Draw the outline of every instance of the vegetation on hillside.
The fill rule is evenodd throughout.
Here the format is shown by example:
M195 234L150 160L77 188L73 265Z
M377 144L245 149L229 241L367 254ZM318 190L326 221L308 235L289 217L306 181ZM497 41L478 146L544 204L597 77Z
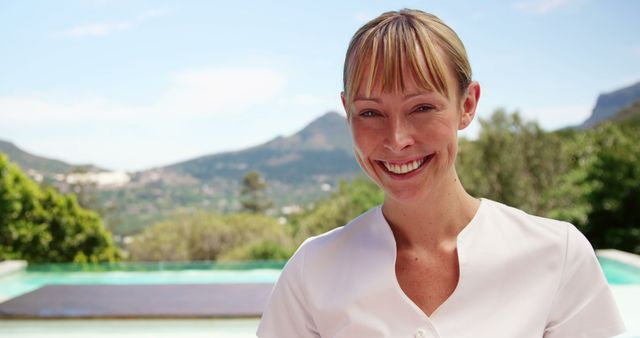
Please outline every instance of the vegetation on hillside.
M640 124L640 101L637 101L632 105L620 111L614 115L611 119L611 121L621 123Z
M208 212L186 213L178 213L168 220L157 223L145 229L141 234L134 236L128 247L131 261L144 261L235 260L287 259L302 241L310 236L318 234L344 224L369 208L382 202L382 192L373 183L361 177L351 182L343 182L337 192L330 198L322 201L316 206L294 217L284 225L276 218L258 214L252 211L248 213L237 213L224 215Z
M141 234L134 236L132 241L128 246L131 261L183 261L206 260L241 260L286 259L291 253L291 241L284 228L272 217L262 215L242 213L225 215L203 212L194 213L179 213L167 220L146 228Z
M245 175L242 181L242 188L240 198L243 211L256 214L264 214L273 204L266 194L267 184L259 172L251 171Z

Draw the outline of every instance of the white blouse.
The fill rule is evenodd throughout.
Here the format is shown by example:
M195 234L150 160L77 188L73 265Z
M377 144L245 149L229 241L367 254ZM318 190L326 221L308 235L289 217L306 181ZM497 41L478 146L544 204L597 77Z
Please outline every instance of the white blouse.
M447 300L428 317L408 298L399 285L395 273L396 246L394 236L379 207L373 208L344 226L305 241L287 264L274 288L258 329L258 337L291 338L320 337L410 337L573 338L604 338L623 333L624 327L612 295L593 250L586 238L572 224L529 215L521 211L484 198L474 218L458 235L459 279L457 287Z

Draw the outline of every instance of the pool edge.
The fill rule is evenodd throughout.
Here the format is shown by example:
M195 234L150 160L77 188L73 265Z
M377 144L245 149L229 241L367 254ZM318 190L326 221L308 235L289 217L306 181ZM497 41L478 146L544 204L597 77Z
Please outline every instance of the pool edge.
M2 277L16 272L25 270L28 264L27 261L21 260L6 260L4 261L0 261L0 277Z
M619 250L613 249L601 249L596 251L596 255L602 257L614 260L623 263L633 266L640 269L640 255Z

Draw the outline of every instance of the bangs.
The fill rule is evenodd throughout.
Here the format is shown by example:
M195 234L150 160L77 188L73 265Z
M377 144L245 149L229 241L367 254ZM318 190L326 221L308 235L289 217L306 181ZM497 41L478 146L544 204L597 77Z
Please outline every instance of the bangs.
M415 22L409 17L396 18L392 17L377 24L375 28L361 30L352 40L347 53L348 57L344 71L344 89L347 102L352 102L356 94L364 90L364 94L369 98L374 88L380 88L384 92L398 93L404 91L407 81L414 81L417 86L428 91L435 91L449 98L449 88L446 77L447 71L447 63L438 45L427 28Z

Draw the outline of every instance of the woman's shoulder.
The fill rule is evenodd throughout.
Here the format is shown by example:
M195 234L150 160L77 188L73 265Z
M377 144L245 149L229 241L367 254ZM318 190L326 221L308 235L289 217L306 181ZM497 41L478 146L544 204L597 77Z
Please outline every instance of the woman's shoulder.
M486 204L485 229L492 229L491 233L498 233L512 246L530 247L556 253L565 257L572 253L581 252L577 255L593 254L593 248L584 235L571 223L530 214L522 210L491 200L483 200Z
M565 236L568 228L576 229L571 223L531 214L517 208L495 201L487 199L482 199L486 206L486 217L493 225L519 232L525 232L530 235L541 234L551 237L557 237L561 238Z
M476 240L480 239L483 249L474 253L489 252L489 256L497 253L493 260L495 264L495 271L504 271L520 291L524 287L528 287L527 293L534 296L544 304L549 304L544 337L596 336L609 337L624 330L606 280L592 246L585 236L573 225L566 222L529 214L521 210L490 200L483 200L484 206L483 226L478 228ZM485 262L483 272L488 270ZM480 254L473 256L489 257Z

